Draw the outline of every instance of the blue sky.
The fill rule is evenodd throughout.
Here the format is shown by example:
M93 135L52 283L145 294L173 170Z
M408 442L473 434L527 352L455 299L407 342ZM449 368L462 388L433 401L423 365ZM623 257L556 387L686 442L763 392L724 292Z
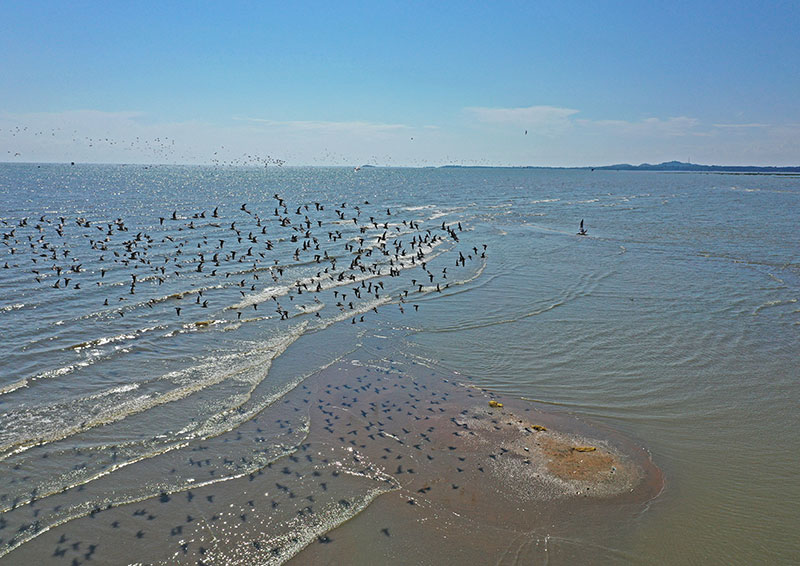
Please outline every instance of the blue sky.
M41 161L241 163L270 158L293 164L338 164L438 165L442 163L563 166L690 159L696 163L800 165L800 3L710 2L627 3L559 2L283 2L5 2L0 2L0 161Z

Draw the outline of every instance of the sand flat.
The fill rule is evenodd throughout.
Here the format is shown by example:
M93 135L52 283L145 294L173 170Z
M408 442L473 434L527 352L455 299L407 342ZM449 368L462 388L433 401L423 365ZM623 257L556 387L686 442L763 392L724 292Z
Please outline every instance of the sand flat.
M602 525L600 518L638 509L661 490L662 478L642 448L612 432L592 427L569 415L540 410L534 403L496 396L471 386L463 376L442 373L410 362L343 360L305 380L270 410L270 423L258 417L230 434L200 442L191 462L173 461L164 474L193 475L191 486L176 492L96 511L48 531L4 558L10 564L63 559L103 563L188 564L373 563L377 555L385 563L517 562L549 551L584 560L586 548L575 544L570 534L581 521ZM235 436L241 447L260 444L267 428L285 433L286 451L235 479L214 483L215 472L229 472L235 458L216 461L214 453ZM503 407L489 407L489 400L502 401Z

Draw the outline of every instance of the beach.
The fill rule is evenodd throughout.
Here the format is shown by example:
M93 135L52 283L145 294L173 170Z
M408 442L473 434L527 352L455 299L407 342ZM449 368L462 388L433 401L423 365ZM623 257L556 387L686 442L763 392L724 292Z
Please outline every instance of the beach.
M46 562L54 557L112 563L258 564L301 563L442 563L459 559L483 563L511 552L515 562L544 557L549 539L573 530L576 517L603 515L608 519L658 496L664 481L645 449L621 435L523 401L498 397L471 384L465 376L444 374L412 361L387 359L382 351L363 347L359 353L381 354L373 360L350 357L310 377L282 398L269 423L259 415L233 433L197 443L179 460L164 462L155 475L182 477L186 487L143 500L90 511L88 516L55 527L12 555L23 563ZM235 440L252 447L247 455L221 460L215 446ZM252 466L266 444L280 444L285 453L260 466ZM592 562L597 549L577 547L564 551L572 559ZM223 470L229 472L239 464L247 470L225 482L203 486ZM266 439L262 427L277 424L283 435ZM136 476L138 467L152 465L144 461L121 473ZM31 521L42 510L30 503Z

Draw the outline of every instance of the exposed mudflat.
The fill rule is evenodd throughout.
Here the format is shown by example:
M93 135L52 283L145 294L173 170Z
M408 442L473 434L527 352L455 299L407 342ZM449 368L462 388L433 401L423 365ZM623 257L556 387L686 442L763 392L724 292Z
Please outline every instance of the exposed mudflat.
M188 459L170 459L164 476L186 476L187 488L127 504L97 508L39 535L3 559L5 563L79 563L204 564L357 563L422 563L441 564L498 562L497 556L508 554L513 564L545 552L566 552L565 559L586 559L584 542L573 545L575 532L601 534L608 519L637 511L661 490L662 477L642 448L615 433L564 414L540 410L532 402L496 397L468 385L469 380L457 374L443 374L412 362L352 360L337 363L306 379L272 407L269 419L261 415L231 433L199 442ZM271 455L263 467L226 481L214 481L221 469L230 470L268 449ZM235 440L244 448L241 457L218 457L218 451ZM146 460L128 467L119 477L136 474L155 463ZM31 504L32 517L43 511Z

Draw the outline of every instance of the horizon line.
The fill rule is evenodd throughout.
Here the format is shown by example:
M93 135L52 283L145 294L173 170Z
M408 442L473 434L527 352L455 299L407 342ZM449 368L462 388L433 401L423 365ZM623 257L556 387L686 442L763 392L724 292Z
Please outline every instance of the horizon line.
M675 160L658 163L644 162L637 165L624 162L620 162L603 165L514 165L486 164L482 165L453 163L447 163L436 165L397 165L364 163L342 164L288 164L267 166L243 164L226 164L181 162L89 162L67 161L12 161L0 160L0 165L70 165L143 166L150 167L165 166L229 168L245 169L300 168L356 168L432 169L441 168L478 168L523 169L593 170L616 170L615 167L632 168L623 170L639 170L643 167L657 167L669 164L681 166L718 168L755 169L800 169L800 165L758 165L706 164L687 162L682 162ZM658 169L665 172L682 172L679 170Z

